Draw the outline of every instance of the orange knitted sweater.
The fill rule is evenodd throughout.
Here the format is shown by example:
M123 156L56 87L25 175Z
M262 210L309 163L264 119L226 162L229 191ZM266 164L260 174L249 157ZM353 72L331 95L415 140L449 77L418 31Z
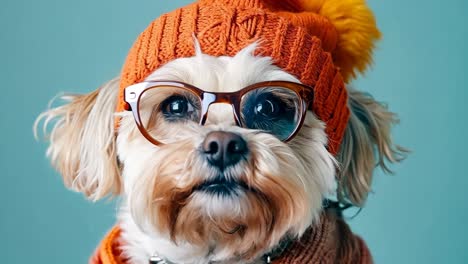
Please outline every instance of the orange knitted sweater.
M373 263L370 253L364 241L358 236L352 233L349 227L345 221L330 210L322 215L322 216L319 224L305 233L300 240L295 241L278 257L271 262L274 264L296 264L311 263L330 264L334 263L347 264L369 264ZM93 257L90 260L89 264L127 264L128 262L121 254L120 245L125 242L120 240L120 227L114 227L101 243Z

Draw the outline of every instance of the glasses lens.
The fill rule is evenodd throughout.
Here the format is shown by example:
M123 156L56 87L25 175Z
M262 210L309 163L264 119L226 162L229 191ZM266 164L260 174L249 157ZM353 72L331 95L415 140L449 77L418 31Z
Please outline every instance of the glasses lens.
M178 135L181 130L181 127L186 126L191 123L198 124L200 119L201 102L198 96L190 90L185 88L169 86L156 86L146 90L141 94L138 105L139 114L142 125L150 136L159 141L163 140L170 137L174 139L174 135Z
M299 124L301 116L301 101L297 93L287 88L281 87L263 87L248 92L241 98L241 121L245 127L252 129L256 129L265 131L274 135L281 140L286 140L296 129Z

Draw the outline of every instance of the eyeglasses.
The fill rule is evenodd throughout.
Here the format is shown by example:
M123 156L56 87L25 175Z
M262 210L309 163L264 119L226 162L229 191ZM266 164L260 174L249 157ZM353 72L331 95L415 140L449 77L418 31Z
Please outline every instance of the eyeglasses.
M207 92L188 84L175 81L145 81L130 86L125 89L124 99L128 104L140 131L146 139L156 145L162 144L162 140L179 129L181 124L193 123L197 125L204 125L207 119L210 106L216 103L223 103L232 105L234 119L237 125L244 128L258 130L272 134L282 141L289 141L296 135L303 123L306 112L313 99L313 88L302 84L285 81L270 81L253 84L235 92Z

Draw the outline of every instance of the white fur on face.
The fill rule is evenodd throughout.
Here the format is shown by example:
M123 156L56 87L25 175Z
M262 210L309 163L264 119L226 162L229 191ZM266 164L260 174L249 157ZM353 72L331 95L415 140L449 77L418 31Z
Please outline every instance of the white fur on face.
M326 149L327 139L323 123L314 116L312 112L307 113L305 122L298 135L288 143L284 143L271 135L237 127L233 118L232 108L224 103L210 106L206 126L186 127L182 125L177 129L177 140L165 145L155 146L144 138L137 129L131 113L123 113L117 140L118 155L123 165L124 201L120 215L123 237L126 242L124 253L135 263L145 263L154 252L176 263L208 263L212 261L227 263L240 263L253 262L276 246L285 235L299 236L318 219L324 197L333 193L336 189L335 174L335 160ZM276 80L299 82L296 78L273 65L271 58L254 56L255 43L241 51L234 57L214 57L200 53L193 57L177 59L163 66L148 76L147 80L171 80L185 82L207 91L220 92L236 91L258 82ZM242 182L255 191L241 190L238 195L220 196L194 191L194 187L218 173L205 160L198 150L207 133L218 130L233 132L241 135L247 142L250 153L247 159L230 168L225 174ZM238 229L242 230L231 235L227 232Z

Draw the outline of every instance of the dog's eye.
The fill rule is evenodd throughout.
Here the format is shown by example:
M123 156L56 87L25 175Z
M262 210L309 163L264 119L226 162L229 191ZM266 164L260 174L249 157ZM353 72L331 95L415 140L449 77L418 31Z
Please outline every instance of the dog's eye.
M178 95L173 95L163 101L161 105L161 110L164 116L167 120L190 119L194 111L194 107L193 106L186 97Z
M288 116L295 111L294 105L290 105L287 100L287 98L282 98L279 96L272 93L259 93L250 95L244 102L243 107L244 118L245 116L249 122L253 126L255 125L252 123L261 123L274 122L279 120Z
M256 115L260 115L264 117L272 118L276 116L283 110L284 110L284 105L276 99L272 97L270 98L262 98L256 102L256 105L252 108L254 108L254 112Z
M243 96L241 100L241 123L246 128L262 130L270 133L282 140L288 138L294 131L298 124L298 121L300 117L299 106L299 98L296 93L288 89L279 87L267 87L250 91Z

